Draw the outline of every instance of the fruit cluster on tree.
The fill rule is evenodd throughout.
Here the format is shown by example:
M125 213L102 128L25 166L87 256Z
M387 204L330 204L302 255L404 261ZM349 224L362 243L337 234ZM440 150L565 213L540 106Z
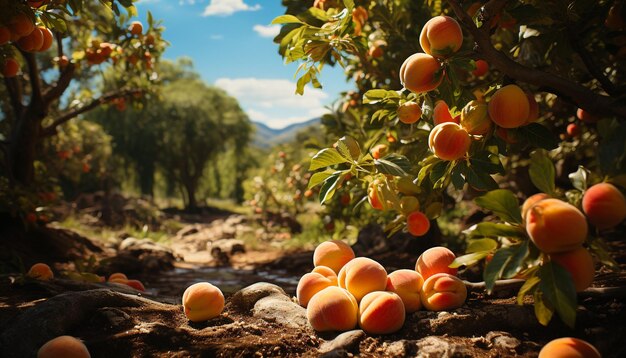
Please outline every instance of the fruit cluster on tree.
M61 125L105 103L116 103L119 109L127 102L140 100L158 78L153 67L167 44L161 38L162 27L148 13L147 26L129 19L137 14L132 0L98 1L76 1L46 0L38 1L0 0L0 68L2 75L0 129L0 196L3 200L1 211L25 216L29 208L43 204L27 194L38 192L32 188L51 186L50 176L47 170L44 147L51 147L46 141L57 134ZM64 160L82 150L68 143L67 148L59 148L59 158ZM121 74L115 78L105 80L101 73L109 69ZM90 172L89 158L85 156L82 160L82 172ZM98 81L106 81L106 92L95 90Z
M484 279L489 292L500 278L521 278L527 281L518 294L520 303L526 294L533 294L538 320L546 325L555 312L570 326L575 325L576 291L589 287L595 269L590 253L603 265L615 268L603 239L613 233L626 217L623 208L626 121L624 50L626 46L626 9L620 1L577 0L557 3L531 0L449 1L283 1L287 12L273 21L284 26L275 40L286 62L300 62L296 92L303 93L305 85L322 86L317 77L325 65L341 65L358 90L345 96L336 110L322 119L334 145L321 150L311 159L309 188L319 187L319 201L328 204L339 190L348 190L356 200L355 209L363 208L363 202L382 213L389 233L405 230L416 236L426 235L444 209L453 207L459 200L475 198L476 205L495 214L501 222L482 222L465 231L467 254L456 259L453 267L472 265L485 260ZM600 211L617 213L609 226L598 221L585 206L585 200ZM539 190L545 199L525 205L528 215L523 213L520 202ZM611 185L612 190L597 190L604 195L593 194L597 185ZM587 268L573 270L571 261Z

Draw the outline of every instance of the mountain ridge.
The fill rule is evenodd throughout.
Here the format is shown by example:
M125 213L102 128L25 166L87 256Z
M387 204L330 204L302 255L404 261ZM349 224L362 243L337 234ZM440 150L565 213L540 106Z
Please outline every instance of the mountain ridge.
M276 145L287 143L295 139L297 133L306 128L320 123L321 119L319 118L313 118L307 121L291 124L283 128L279 129L272 128L260 122L251 121L255 129L254 135L252 139L252 145L259 148L268 149Z

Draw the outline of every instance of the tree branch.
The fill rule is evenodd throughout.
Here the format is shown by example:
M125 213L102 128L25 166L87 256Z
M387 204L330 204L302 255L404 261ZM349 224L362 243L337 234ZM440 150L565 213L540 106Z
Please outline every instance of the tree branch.
M116 99L143 92L139 89L130 89L128 90L124 90L112 92L101 96L93 100L89 103L83 106L74 109L67 112L54 120L52 124L43 129L41 133L41 137L47 137L56 134L56 128L60 125L81 114L89 111L101 105L112 101Z
M36 112L47 112L47 108L42 107L43 103L42 88L40 74L37 62L35 57L33 53L27 52L20 50L21 53L27 64L28 69L29 81L31 88L31 97L29 106L36 110ZM38 118L42 120L46 113L37 113L42 115Z
M579 41L577 37L578 33L571 24L568 24L568 38L573 48L579 55L588 71L601 85L604 90L611 96L618 94L615 86L606 75L604 75L589 53Z
M61 97L61 96L69 86L74 75L75 69L75 65L70 62L61 72L60 76L57 82L54 86L49 87L43 94L43 100L47 107L52 101L53 101Z
M18 77L5 77L5 86L10 98L10 102L14 112L15 117L14 120L19 122L24 106L22 102L22 94L21 85L20 81Z
M615 115L626 120L626 105L620 103L611 97L595 93L580 84L550 73L524 66L511 59L492 45L490 35L486 32L476 27L468 14L462 8L458 0L447 0L460 22L470 33L474 38L480 52L485 60L508 76L516 80L538 86L544 86L552 92L570 99L580 107L592 113L611 116ZM492 14L485 14L486 18L491 18ZM491 0L495 3L503 0ZM483 13L489 9L485 6Z

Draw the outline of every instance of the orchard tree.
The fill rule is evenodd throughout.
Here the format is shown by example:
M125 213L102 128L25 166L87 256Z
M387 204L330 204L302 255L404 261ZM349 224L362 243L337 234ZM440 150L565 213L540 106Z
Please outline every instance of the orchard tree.
M46 181L40 150L43 141L57 133L59 126L105 103L115 102L122 103L140 99L142 93L148 90L158 77L154 71L155 63L164 49L165 43L161 38L162 28L148 15L147 27L137 21L129 21L137 12L131 0L95 1L71 1L49 0L40 1L0 0L0 68L3 76L0 125L0 145L2 162L0 192L0 197L10 197L14 194L31 191L32 187ZM95 91L97 80L108 67L123 75L107 85L108 92Z
M160 151L158 160L167 177L175 181L183 189L186 209L193 210L198 208L196 196L200 181L210 160L219 160L229 146L246 147L252 130L251 123L235 99L219 89L208 86L199 80L182 79L168 84L163 88L163 99L159 104L155 104L158 109L158 116L167 117L168 126L159 142Z
M572 0L568 1L501 0L481 1L316 0L307 2L283 0L288 12L273 21L284 26L275 40L286 62L299 62L296 92L302 94L307 83L319 88L318 75L325 65L341 65L358 90L341 98L339 108L322 119L328 132L334 135L334 145L321 150L311 159L309 188L319 187L319 199L323 204L337 198L336 192L348 189L356 197L355 207L368 207L383 214L389 234L404 230L419 238L431 231L442 211L461 200L474 198L475 204L498 217L499 222L481 222L465 231L467 252L452 263L456 267L485 263L483 277L488 292L492 291L499 279L524 278L518 297L520 304L525 295L533 295L538 321L547 325L555 312L571 327L576 323L576 293L590 286L595 272L590 253L610 269L617 266L606 250L605 238L623 232L626 207L624 196L626 121L625 80L626 8L621 1ZM610 224L600 219L598 212L611 216Z

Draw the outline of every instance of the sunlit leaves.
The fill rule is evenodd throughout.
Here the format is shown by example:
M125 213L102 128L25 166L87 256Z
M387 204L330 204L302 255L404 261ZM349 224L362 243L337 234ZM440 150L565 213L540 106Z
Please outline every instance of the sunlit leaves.
M311 160L309 170L312 171L334 165L348 162L348 160L343 156L334 148L324 148L315 155Z
M573 281L569 272L559 265L552 262L546 262L540 268L538 274L541 280L538 285L539 290L541 290L543 300L547 301L556 311L565 324L572 328L575 326L576 314L576 293Z
M493 211L497 215L504 221L511 223L518 224L522 223L521 213L517 199L512 192L504 189L497 189L475 199L475 203L484 209Z
M555 196L555 168L550 158L545 150L537 150L531 153L531 160L529 168L529 173L532 183L541 191L551 196Z

